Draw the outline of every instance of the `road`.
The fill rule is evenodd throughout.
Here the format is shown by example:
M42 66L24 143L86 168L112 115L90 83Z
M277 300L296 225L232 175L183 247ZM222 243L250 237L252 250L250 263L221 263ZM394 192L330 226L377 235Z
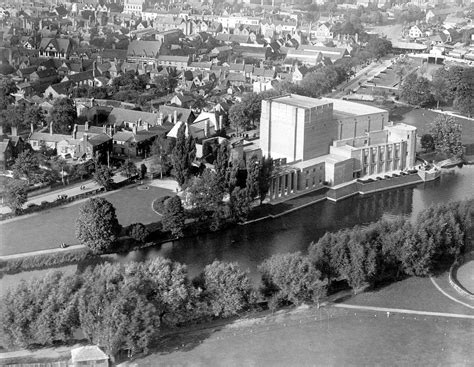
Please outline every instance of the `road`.
M341 98L346 95L348 91L358 90L361 85L372 79L381 72L385 70L388 66L392 65L391 60L385 60L378 62L374 62L357 72L355 76L347 83L339 85L336 92L331 95L332 98Z

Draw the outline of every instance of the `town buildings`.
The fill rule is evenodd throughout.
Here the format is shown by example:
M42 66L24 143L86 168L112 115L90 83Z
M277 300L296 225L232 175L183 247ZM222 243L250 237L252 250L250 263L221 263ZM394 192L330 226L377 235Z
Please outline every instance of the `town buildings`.
M284 196L303 190L320 188L324 185L336 186L360 178L376 175L383 175L389 172L406 170L413 167L415 160L416 128L408 125L391 123L388 118L388 111L366 105L330 98L311 98L292 94L263 100L260 124L260 146L264 155L281 161L284 169L274 178L274 182L278 181L279 191Z

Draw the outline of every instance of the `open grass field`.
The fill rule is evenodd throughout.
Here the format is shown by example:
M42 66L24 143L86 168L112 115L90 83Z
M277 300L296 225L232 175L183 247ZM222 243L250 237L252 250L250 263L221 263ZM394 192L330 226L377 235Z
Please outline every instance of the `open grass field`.
M140 366L154 366L158 364L164 366L372 366L470 366L473 362L474 338L474 320L435 316L392 313L388 318L385 312L343 309L328 306L323 308L301 308L288 312L281 311L264 317L244 319L222 326L212 326L196 332L191 332L164 339L153 354L135 361ZM437 290L428 278L409 278L372 292L365 293L346 299L343 303L365 306L375 306L434 312L463 314L472 317L474 311L451 300ZM445 290L447 285L444 275L436 280Z
M418 128L417 134L420 136L430 131L431 125L435 119L435 118L441 114L425 109L416 109L412 107L397 105L390 112L390 119L395 122L403 122L414 126ZM463 139L463 143L474 143L474 121L464 118L455 118L456 122L462 125Z
M467 366L471 364L473 342L471 337L474 325L472 320L461 320L396 314L387 319L384 313L327 308L321 309L311 308L286 314L270 316L262 320L244 320L240 323L165 340L160 347L162 351L135 361L139 366L319 366Z
M75 222L83 201L39 212L31 216L21 217L13 221L0 222L1 241L0 250L0 256L47 249L58 247L60 243L77 244L75 236ZM125 226L138 222L146 224L159 220L159 216L151 210L151 201L160 196L169 195L172 191L152 186L147 190L139 190L135 187L127 187L118 191L105 194L104 198L111 202L115 206L119 223Z
M469 292L474 294L474 260L470 260L470 261L464 264L457 270L457 274L456 276L459 283Z

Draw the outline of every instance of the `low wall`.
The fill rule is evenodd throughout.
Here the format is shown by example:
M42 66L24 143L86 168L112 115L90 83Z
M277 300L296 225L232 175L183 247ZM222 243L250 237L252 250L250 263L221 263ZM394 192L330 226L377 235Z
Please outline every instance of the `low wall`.
M350 197L359 193L358 187L356 182L353 182L353 183L339 187L335 188L330 188L326 195L328 200L336 202L336 201L344 199Z
M409 185L422 183L424 181L419 177L417 173L403 176L386 178L382 180L378 180L371 182L365 183L357 180L357 186L359 194L365 194L372 193L385 190Z

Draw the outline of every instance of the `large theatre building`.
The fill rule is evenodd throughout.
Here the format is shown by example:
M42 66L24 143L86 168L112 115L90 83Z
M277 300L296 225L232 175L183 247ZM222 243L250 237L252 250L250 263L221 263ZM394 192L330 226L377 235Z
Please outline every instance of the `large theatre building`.
M271 199L289 195L304 190L316 189L324 185L335 186L346 183L358 178L381 175L390 172L402 171L413 167L415 162L416 128L405 124L392 124L388 118L388 111L374 107L342 100L326 98L312 98L292 94L263 100L260 127L260 146L263 154L287 163L278 168L270 193Z

